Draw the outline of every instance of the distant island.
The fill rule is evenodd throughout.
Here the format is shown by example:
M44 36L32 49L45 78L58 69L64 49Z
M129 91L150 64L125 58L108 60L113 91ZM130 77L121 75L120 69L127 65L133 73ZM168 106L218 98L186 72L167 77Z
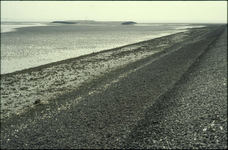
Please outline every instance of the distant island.
M85 25L103 25L101 24L110 25L133 25L138 23L131 21L124 22L116 21L103 21L87 20L67 20L65 21L54 21L49 23L54 24L70 24Z
M97 24L101 23L94 20L68 20L66 21L54 21L50 23L54 23L67 24Z
M68 24L78 24L76 22L64 21L54 21L50 23L55 23Z
M128 22L123 22L122 25L129 25L138 24L136 22L130 21Z

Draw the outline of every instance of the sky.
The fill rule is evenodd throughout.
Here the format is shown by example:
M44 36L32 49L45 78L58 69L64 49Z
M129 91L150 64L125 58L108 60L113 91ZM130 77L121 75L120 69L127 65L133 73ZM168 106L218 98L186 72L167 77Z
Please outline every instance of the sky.
M125 21L148 22L172 22L189 23L194 22L205 23L203 22L212 23L227 23L227 1L159 1L93 1L88 2L84 1L33 1L1 1L1 21L13 21L17 20L30 21L34 21L77 20L85 20L108 21Z

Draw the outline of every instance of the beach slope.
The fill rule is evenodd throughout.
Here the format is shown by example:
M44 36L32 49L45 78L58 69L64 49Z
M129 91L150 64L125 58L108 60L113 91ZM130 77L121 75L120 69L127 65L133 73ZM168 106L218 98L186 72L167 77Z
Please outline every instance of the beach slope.
M87 148L201 148L227 148L227 75L227 26L223 25L204 29L193 29L186 33L181 33L136 44L141 46L131 51L127 50L112 56L115 58L122 58L130 54L140 54L148 50L151 53L143 57L134 61L104 72L95 78L88 80L76 88L66 90L62 89L63 92L55 97L47 103L37 103L16 115L12 115L7 118L2 119L1 128L1 148ZM62 62L9 75L12 77L55 66L64 65L76 60L69 60ZM106 52L111 52L115 54L116 50L110 50L102 53L104 57ZM60 78L61 69L56 71ZM68 77L62 75L62 80ZM152 53L152 51L156 49L156 53ZM53 89L57 89L56 85Z

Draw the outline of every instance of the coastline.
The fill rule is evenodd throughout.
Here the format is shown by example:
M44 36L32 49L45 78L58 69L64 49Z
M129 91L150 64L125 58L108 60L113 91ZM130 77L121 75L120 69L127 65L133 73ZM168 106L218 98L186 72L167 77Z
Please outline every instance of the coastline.
M104 24L104 29L100 27L90 27L88 23L88 25L59 25L55 26L50 24L46 27L16 28L17 32L13 33L2 34L2 61L1 74L5 74L30 68L32 68L50 63L77 57L95 52L102 51L131 44L138 42L156 38L177 33L187 31L189 27L193 28L202 27L207 25L200 26L196 25L188 26L186 25L160 24L160 27L154 27L152 24L151 27L145 27L145 30L147 30L147 34L141 38L141 33L139 35L137 32L142 29L144 30L144 27L137 27L129 26L132 31L135 35L128 34L126 31L126 36L122 37L121 34L118 39L112 29L121 30L125 28L127 32L129 28L121 25L112 27ZM70 36L64 40L59 40L54 37L56 37L55 33L60 36L62 36L58 34L58 28L65 30L65 29L75 31L82 28L82 31L87 29L88 27L95 31L94 33L95 38L97 36L101 38L101 42L96 42L97 40L91 39L87 34L79 33L83 35L78 40L77 36ZM41 33L46 30L52 34L41 40L37 36L34 40L32 33L37 31L39 29ZM22 34L24 41L30 41L28 46L21 43L19 38L13 37L13 35L18 33ZM103 36L97 35L100 31L103 35L103 30L107 31L108 34L110 29L110 36L109 34ZM86 42L79 44L82 37ZM23 36L23 34L28 32L28 36ZM159 28L163 30L157 32L157 28ZM181 27L184 29L176 29L176 27ZM112 36L115 36L116 38L112 40ZM99 32L94 29L98 28ZM142 35L144 35L145 31L143 31ZM133 38L125 38L129 36ZM30 54L32 50L34 53ZM167 30L169 28L172 30ZM13 39L15 38L15 40L10 40ZM151 30L147 29L151 28ZM40 43L45 42L42 44ZM35 45L37 46L30 46ZM125 32L125 30L122 31Z
M177 43L182 42L194 36L199 35L211 29L210 27L208 28L204 28L192 29L186 32L170 35L150 40L137 43L99 52L79 57L56 62L41 66L20 71L12 73L6 74L1 75L1 119L16 113L17 114L21 112L28 107L33 107L35 102L39 102L44 104L53 99L63 94L74 90L84 83L92 80L104 74L116 69L123 67L128 64L147 57L148 56L158 53L173 45Z
M1 148L61 148L65 149L73 148L81 149L96 148L100 149L109 148L138 148L142 149L159 148L176 148L180 149L193 148L204 149L210 148L227 149L227 78L226 74L227 70L227 26L219 26L202 35L199 30L195 30L188 36L187 40L174 44L155 54L129 64L123 67L104 74L99 78L83 84L80 88L60 96L52 101L47 105L41 105L37 104L24 113L2 120L1 143Z

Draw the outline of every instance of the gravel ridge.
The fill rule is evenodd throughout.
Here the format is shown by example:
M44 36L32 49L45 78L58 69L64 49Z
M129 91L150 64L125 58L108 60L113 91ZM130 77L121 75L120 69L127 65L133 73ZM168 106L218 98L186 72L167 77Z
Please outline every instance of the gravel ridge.
M187 32L183 32L159 38L141 42L103 51L65 60L44 65L11 73L1 75L1 119L9 117L13 114L17 114L24 111L27 107L31 107L35 103L49 103L50 100L54 99L60 95L67 93L74 90L81 85L93 79L113 70L120 68L128 64L147 57L154 54L158 53L169 47L175 43L179 43L182 41L184 41L198 31L199 32L205 32L210 30L210 26L209 28L201 28Z
M127 139L124 148L128 148L163 149L227 149L227 26L217 40L204 52L181 78L179 82L175 85L173 89L169 91L158 99L156 104L149 108L145 114L144 118L132 129L131 133Z
M191 39L181 44L177 44L156 55L147 58L134 63L130 64L125 68L110 73L91 83L86 84L76 91L61 96L47 105L38 105L33 107L29 113L13 117L1 123L1 148L65 148L104 148L181 148L181 144L175 143L166 147L161 144L153 144L157 142L151 135L162 136L159 131L154 130L164 121L163 111L159 110L166 110L165 108L153 107L162 104L157 99L165 101L163 97L169 94L169 90L174 89L173 86L178 87L175 83L183 78L183 74L185 73L195 60L207 50L209 45L218 37L219 33L223 30L224 25L211 31L206 35L199 38ZM181 133L175 132L178 138L182 137ZM172 109L176 111L176 106L174 102ZM138 140L147 138L145 141ZM153 116L154 112L159 112ZM225 131L225 126L222 127ZM178 113L171 113L174 115ZM170 104L173 102L170 100ZM172 125L176 127L174 123Z

